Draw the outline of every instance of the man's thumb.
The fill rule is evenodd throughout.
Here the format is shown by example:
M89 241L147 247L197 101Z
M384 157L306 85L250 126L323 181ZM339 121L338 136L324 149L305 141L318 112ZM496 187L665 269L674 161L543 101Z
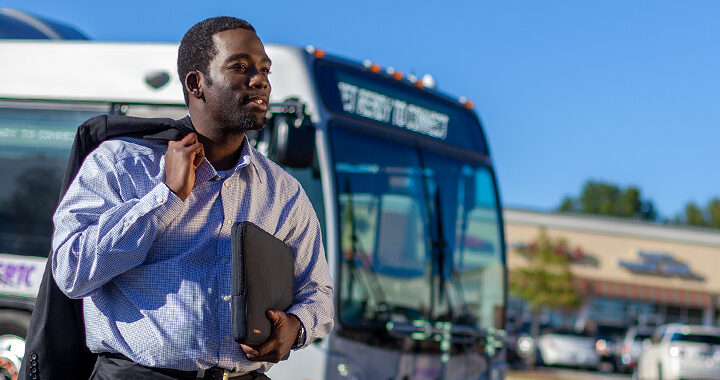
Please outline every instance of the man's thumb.
M278 324L281 320L281 318L280 311L272 309L266 310L266 314L268 318L273 324Z

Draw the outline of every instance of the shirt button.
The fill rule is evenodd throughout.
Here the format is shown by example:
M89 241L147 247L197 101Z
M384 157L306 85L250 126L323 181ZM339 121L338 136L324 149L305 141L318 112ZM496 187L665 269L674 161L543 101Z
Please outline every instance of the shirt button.
M224 263L228 263L230 261L226 258L223 259Z
M163 197L159 196L158 197L157 195L156 200L158 204L162 204L164 200L163 201Z
M230 336L228 335L226 335L225 338L226 341L229 341L230 340Z
M227 302L231 300L231 296L227 295L223 297L223 300Z
M231 186L230 185L229 181L225 181L223 184L223 186L227 188L227 187Z

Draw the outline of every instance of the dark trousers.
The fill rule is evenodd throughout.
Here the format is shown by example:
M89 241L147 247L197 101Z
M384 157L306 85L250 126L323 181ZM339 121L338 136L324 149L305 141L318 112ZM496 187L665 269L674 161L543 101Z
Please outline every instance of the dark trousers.
M197 372L191 371L183 371L168 369L145 367L119 355L100 355L97 360L94 368L89 380L197 380ZM266 375L259 373L254 373L230 378L233 380L271 380ZM206 375L203 379L214 380L210 373L206 373Z

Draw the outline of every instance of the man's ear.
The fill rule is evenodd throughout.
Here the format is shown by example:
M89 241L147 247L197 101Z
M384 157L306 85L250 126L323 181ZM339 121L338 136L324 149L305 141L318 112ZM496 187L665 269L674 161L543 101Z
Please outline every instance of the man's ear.
M203 99L203 86L204 80L202 72L195 70L187 73L184 81L185 91L187 91L188 95L197 99Z

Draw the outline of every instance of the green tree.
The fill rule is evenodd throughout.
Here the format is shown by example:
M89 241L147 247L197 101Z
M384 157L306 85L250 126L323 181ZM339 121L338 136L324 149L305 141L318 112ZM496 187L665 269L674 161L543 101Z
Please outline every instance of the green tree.
M531 335L536 338L539 334L539 312L545 307L577 308L582 302L582 294L573 286L573 277L570 267L571 259L570 250L567 243L564 239L551 239L542 228L535 240L526 246L519 249L519 253L528 259L528 265L513 270L510 279L510 292L514 295L525 300L528 304L532 312Z
M688 202L685 207L684 223L689 225L696 226L708 226L702 209L694 202Z
M653 202L642 198L640 189L634 186L630 186L624 189L617 185L605 182L589 180L584 185L578 198L574 198L567 196L563 199L558 209L565 212L570 211L591 214L636 218L644 220L657 220L657 214Z
M708 204L707 208L708 220L708 224L712 227L716 228L720 228L720 198L713 198Z

